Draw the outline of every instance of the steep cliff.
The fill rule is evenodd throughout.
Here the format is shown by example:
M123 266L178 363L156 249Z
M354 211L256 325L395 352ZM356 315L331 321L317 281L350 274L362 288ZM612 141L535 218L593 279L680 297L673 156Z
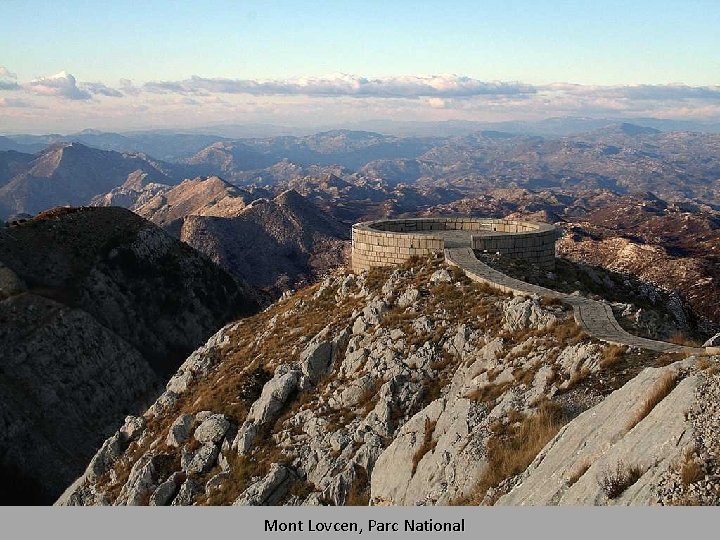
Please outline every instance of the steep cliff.
M122 208L64 208L46 212L23 224L0 229L0 465L4 481L0 487L2 501L16 504L52 501L80 473L102 441L120 425L125 415L144 410L185 357L225 322L258 310L258 296L204 257L145 220Z

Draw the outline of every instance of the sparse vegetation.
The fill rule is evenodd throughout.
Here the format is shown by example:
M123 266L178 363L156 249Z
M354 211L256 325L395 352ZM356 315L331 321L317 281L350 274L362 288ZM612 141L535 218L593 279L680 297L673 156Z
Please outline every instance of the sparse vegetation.
M576 468L572 471L567 479L566 484L569 487L575 484L589 469L592 465L592 462L586 458L579 463Z
M433 437L436 421L432 421L427 417L424 424L424 436L422 444L416 451L413 456L412 463L412 475L416 472L418 464L427 453L434 451L437 444L437 441Z
M621 496L626 490L640 479L644 472L642 468L637 465L629 465L619 460L613 468L606 469L597 480L600 487L609 500L615 499Z
M469 505L478 505L486 502L492 504L501 494L496 492L490 501L485 500L489 489L496 487L503 481L524 471L542 449L558 432L567 420L562 410L556 403L546 401L539 406L535 413L525 417L517 424L508 426L504 432L493 433L487 444L487 465L477 485L470 494L454 502L454 504Z
M702 344L695 339L691 339L684 331L677 331L671 335L668 341L675 344L691 347L698 347Z
M644 400L640 404L630 419L626 427L626 431L629 431L636 425L649 415L656 405L660 403L663 399L669 395L677 383L678 379L678 373L672 370L668 370L652 386Z
M613 345L609 345L604 347L602 353L599 363L600 367L607 368L614 365L621 359L623 355L627 350L626 346Z
M345 503L346 506L366 506L369 504L370 496L370 479L366 469L356 464L354 467L355 478L346 496Z
M686 489L692 484L704 478L705 472L703 467L697 458L693 449L687 449L684 454L679 469L682 484Z

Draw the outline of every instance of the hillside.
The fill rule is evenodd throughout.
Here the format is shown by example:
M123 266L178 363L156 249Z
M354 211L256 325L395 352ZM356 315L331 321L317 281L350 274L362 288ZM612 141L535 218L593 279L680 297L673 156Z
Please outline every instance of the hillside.
M349 234L348 227L333 218L293 190L283 192L271 199L262 197L262 193L237 188L217 177L189 179L138 206L132 206L133 211L161 226L207 256L223 268L250 284L278 294L299 283L309 282L329 270L344 265Z
M213 215L221 217L233 217L240 213L255 198L249 191L238 188L216 176L212 177L189 179L145 202L133 205L132 209L138 214L161 226L172 226L173 222L180 221L190 215Z
M28 162L11 178L7 179L0 189L0 217L5 218L11 215L22 213L34 214L55 206L88 204L93 197L107 192L124 183L130 175L138 171L145 173L155 182L170 184L174 183L158 164L141 155L119 153L90 148L77 143L60 143L50 146L36 155L32 161Z
M636 377L646 373L661 373L675 358L601 344L585 336L564 307L537 299L506 296L474 284L458 271L445 267L441 259L416 260L396 269L379 269L357 275L340 272L277 303L259 315L226 326L186 360L158 400L141 416L135 418L108 440L85 473L60 499L60 504L199 505L331 504L338 505L492 504L516 485L537 454L560 433L566 432L628 383L634 385L633 401L643 403L636 393L653 385ZM689 360L674 369L699 380L715 381L715 360L702 364ZM681 457L684 447L663 450L666 460L651 465L652 478L669 467L670 457ZM655 502L653 490L646 490L646 496L632 500L646 504Z
M258 310L257 295L189 247L129 211L117 208L61 208L38 215L24 224L0 229L0 423L0 468L5 481L0 488L0 500L17 504L46 503L54 499L82 469L101 443L129 413L137 413L150 403L187 355L225 322Z

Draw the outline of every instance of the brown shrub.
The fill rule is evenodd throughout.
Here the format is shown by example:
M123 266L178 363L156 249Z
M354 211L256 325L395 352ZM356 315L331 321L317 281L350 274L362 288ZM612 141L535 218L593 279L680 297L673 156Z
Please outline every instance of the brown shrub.
M237 497L248 487L251 476L257 475L257 465L247 456L238 454L235 450L226 453L226 458L230 466L228 470L229 476L222 483L219 487L206 496L205 504L214 506L229 505L233 503Z
M705 370L709 368L712 364L708 358L706 357L702 357L697 361L696 365L697 369L701 370Z
M494 405L495 401L501 396L512 386L512 382L506 380L505 382L496 384L489 384L481 387L477 387L466 395L466 398L472 401L484 403L490 406Z
M677 331L671 335L669 339L670 342L675 344L680 345L691 347L697 347L701 345L698 342L690 338L685 332L681 331Z
M545 295L539 300L543 306L562 306L564 305L562 301L559 297Z
M688 449L685 453L679 470L682 484L686 488L692 484L704 478L705 472L701 463L695 458L695 454L692 449Z
M369 476L365 468L356 464L354 467L355 478L346 496L345 503L346 506L368 506L370 498L370 481Z
M605 494L609 499L615 499L622 495L626 489L634 484L643 475L644 471L637 465L628 465L622 461L618 461L614 469L607 469L597 480L599 485Z

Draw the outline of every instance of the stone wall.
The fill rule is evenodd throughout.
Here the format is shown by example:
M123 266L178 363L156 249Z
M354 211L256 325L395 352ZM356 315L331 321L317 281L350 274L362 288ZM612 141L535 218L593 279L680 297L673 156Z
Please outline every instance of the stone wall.
M428 234L429 231L450 231L457 230L468 231L468 246L479 251L485 251L517 258L524 258L547 267L554 266L555 244L557 230L549 224L499 219L461 218L423 218L373 221L355 224L352 229L352 268L356 271L365 270L375 266L389 266L399 264L414 256L425 256L444 250L444 242L441 232L437 235Z
M442 252L444 248L444 243L442 238L424 235L385 231L368 226L368 222L354 225L352 231L352 270L357 271L365 270L375 266L390 266L402 263L413 256L426 256L434 252ZM384 221L394 227L394 223ZM411 230L419 230L415 228Z
M508 220L488 220L491 230L501 233L496 235L472 235L472 249L479 252L498 253L503 256L527 260L542 267L553 268L555 259L555 243L558 237L558 230L549 224Z

